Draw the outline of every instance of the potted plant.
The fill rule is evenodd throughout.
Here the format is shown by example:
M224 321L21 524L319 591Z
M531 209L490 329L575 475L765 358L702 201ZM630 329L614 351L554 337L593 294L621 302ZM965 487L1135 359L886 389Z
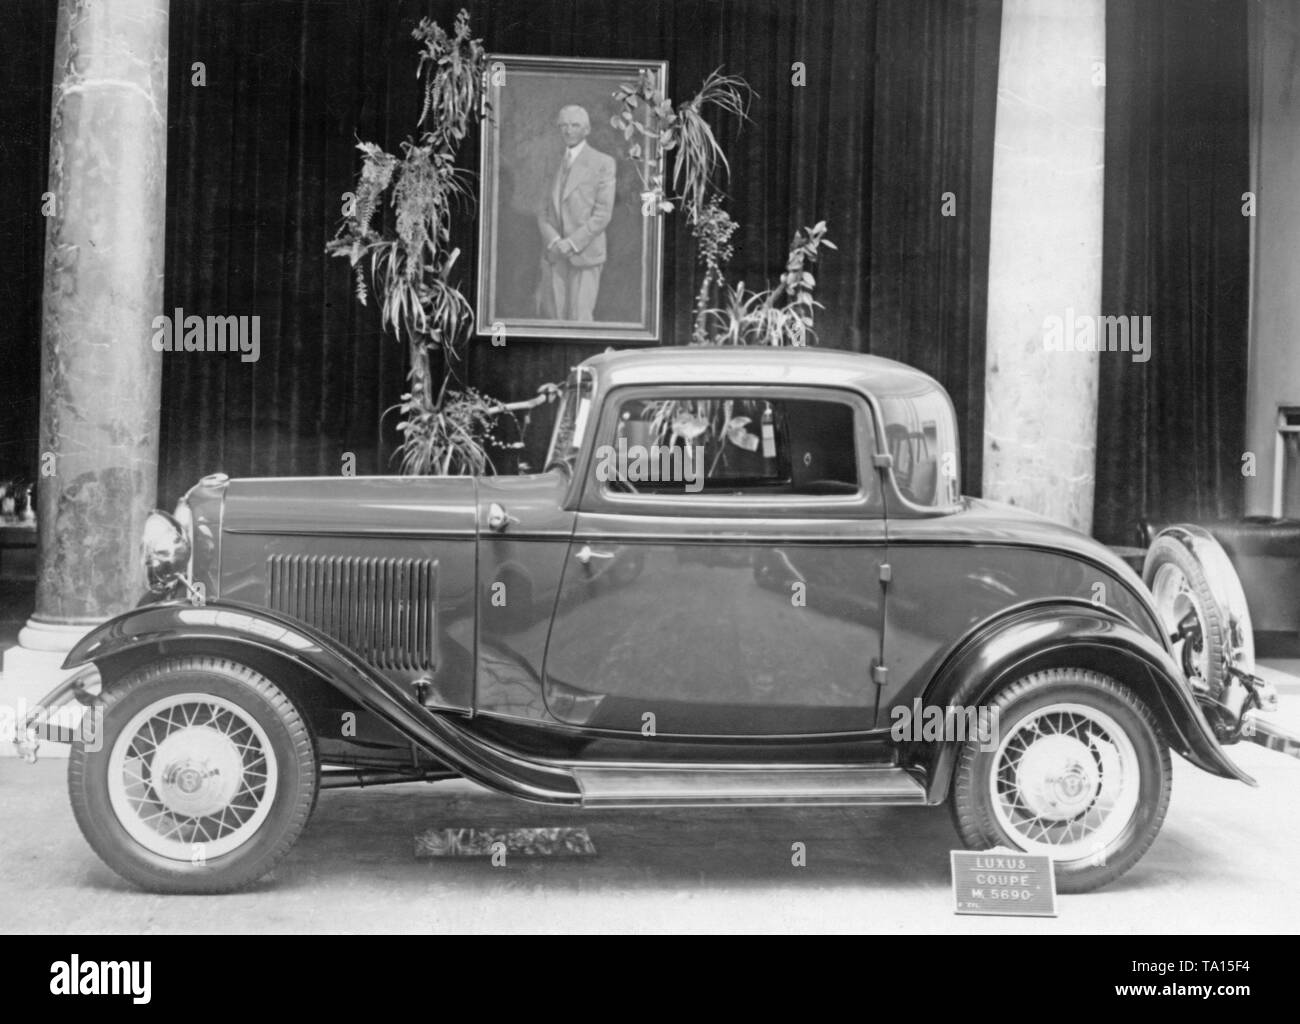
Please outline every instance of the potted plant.
M364 162L338 232L326 248L331 255L347 258L355 272L356 295L364 305L373 289L378 298L381 322L408 350L410 387L393 408L400 413L400 467L407 474L479 474L493 469L489 449L498 415L528 404L504 405L459 382L456 368L473 322L473 309L452 275L461 252L451 240L451 215L456 204L473 204L465 170L456 164L462 142L484 114L486 53L481 40L471 36L468 11L460 10L450 35L434 21L423 18L412 34L421 46L417 75L424 93L417 134L403 141L397 154L387 152L374 142L359 142Z

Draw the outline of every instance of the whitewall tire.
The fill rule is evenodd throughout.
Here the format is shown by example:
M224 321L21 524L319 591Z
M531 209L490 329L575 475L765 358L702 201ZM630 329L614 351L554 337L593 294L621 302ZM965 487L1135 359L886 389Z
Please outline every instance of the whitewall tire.
M291 700L267 678L244 665L221 658L194 656L166 660L137 669L102 694L103 722L95 743L76 742L69 761L69 789L75 817L89 844L114 871L137 886L156 892L224 892L247 886L270 871L287 853L311 814L319 783L316 751L309 728Z

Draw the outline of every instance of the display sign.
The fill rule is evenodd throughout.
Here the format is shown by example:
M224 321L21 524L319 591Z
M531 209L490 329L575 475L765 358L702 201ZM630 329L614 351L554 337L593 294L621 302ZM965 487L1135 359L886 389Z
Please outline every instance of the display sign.
M996 849L985 851L951 851L951 864L956 914L1056 917L1054 866L1049 856L1032 855L1010 850Z

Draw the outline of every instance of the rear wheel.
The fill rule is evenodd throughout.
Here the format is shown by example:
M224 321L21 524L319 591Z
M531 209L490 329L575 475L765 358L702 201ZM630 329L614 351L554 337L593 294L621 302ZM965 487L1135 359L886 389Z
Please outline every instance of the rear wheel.
M1133 693L1109 677L1078 669L1056 669L1030 675L1001 690L989 705L998 722L994 742L981 744L979 736L969 738L960 752L950 803L955 824L965 844L973 850L1001 846L1052 857L1059 892L1075 893L1093 890L1119 877L1143 856L1161 827L1171 793L1171 758L1150 711Z
M248 885L270 871L290 849L311 813L319 785L315 747L307 725L290 699L264 676L237 662L208 657L185 657L148 665L127 676L103 695L103 723L93 751L82 740L73 745L69 763L69 788L74 814L88 842L108 865L129 881L152 891L206 893L230 891Z

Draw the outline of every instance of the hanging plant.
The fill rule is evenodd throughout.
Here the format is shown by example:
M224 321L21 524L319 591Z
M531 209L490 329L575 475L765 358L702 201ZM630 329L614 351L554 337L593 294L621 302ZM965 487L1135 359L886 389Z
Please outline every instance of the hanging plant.
M743 78L724 74L720 68L711 72L694 96L674 109L656 72L643 68L636 82L625 82L613 93L621 108L611 119L611 126L623 134L628 158L642 182L642 210L648 214L683 211L696 243L696 258L702 272L694 303L693 345L751 345L799 347L815 342L814 315L820 304L812 297L816 282L809 266L817 261L821 247L836 248L826 237L825 221L796 232L779 283L765 290L749 291L742 281L733 287L726 282L725 268L734 255L732 237L739 226L724 208L719 181L729 176L729 163L708 118L720 112L748 121L748 105L754 94ZM658 403L651 421L651 435L660 443L696 443L714 447L714 462L726 456L728 438L733 446L752 437L746 428L761 411L747 404L680 400ZM659 169L672 154L671 195Z
M677 108L664 93L660 76L651 69L642 69L636 82L623 82L614 93L622 108L611 119L611 126L622 133L627 144L626 154L636 169L642 184L643 209L671 212L680 206L693 224L700 215L721 174L729 174L729 163L705 114L720 111L748 121L748 106L754 92L742 77L722 74L720 67L709 74L696 94ZM667 195L663 176L657 170L670 152L672 156L671 182L675 195Z
M697 249L697 261L705 268L695 300L692 339L696 345L709 344L709 336L707 331L709 302L716 289L722 288L725 284L724 268L735 253L730 239L739 226L722 207L721 197L715 194L708 201L693 225Z
M404 435L400 452L402 473L409 475L479 475L493 469L488 449L498 414L498 403L473 389L454 390L444 389L435 402L429 402L413 392L406 393L397 407L404 417L396 428Z
M708 334L711 343L722 345L751 345L800 347L815 343L814 312L823 306L812 297L817 282L809 267L818 260L820 247L835 250L834 244L825 238L826 224L823 220L812 227L796 231L779 284L761 291L748 291L742 281L734 287L723 285L724 304L703 311L702 320L713 329Z
M733 287L726 284L724 269L734 254L731 239L738 226L723 207L719 181L729 176L729 163L708 118L723 112L746 122L753 91L742 77L725 74L720 67L709 74L695 95L675 108L664 92L659 74L643 68L636 82L625 82L613 93L621 108L611 119L611 125L622 133L627 144L626 154L641 179L643 207L646 212L684 210L696 243L697 261L703 270L694 303L692 342L698 344L801 346L815 341L814 311L821 306L813 298L815 279L807 266L817 261L820 246L835 248L825 237L825 221L796 232L779 285L753 293L740 283ZM655 170L672 154L672 195L666 191L662 174ZM720 305L709 305L714 294L723 298Z
M453 206L474 203L465 171L456 164L461 144L483 114L486 53L481 40L471 36L468 11L460 10L451 34L426 17L411 33L421 45L417 76L422 84L423 97L418 136L406 138L396 155L371 142L358 142L363 159L357 183L336 236L326 245L328 254L347 259L354 269L357 298L366 305L372 290L378 297L381 324L408 347L410 388L396 407L403 417L397 428L403 438L398 453L403 473L479 473L492 468L485 451L491 435L491 417L484 411L497 404L470 389L453 387L456 360L473 324L473 308L451 276L460 254L450 239ZM442 381L434 387L430 355L435 350L442 354Z

